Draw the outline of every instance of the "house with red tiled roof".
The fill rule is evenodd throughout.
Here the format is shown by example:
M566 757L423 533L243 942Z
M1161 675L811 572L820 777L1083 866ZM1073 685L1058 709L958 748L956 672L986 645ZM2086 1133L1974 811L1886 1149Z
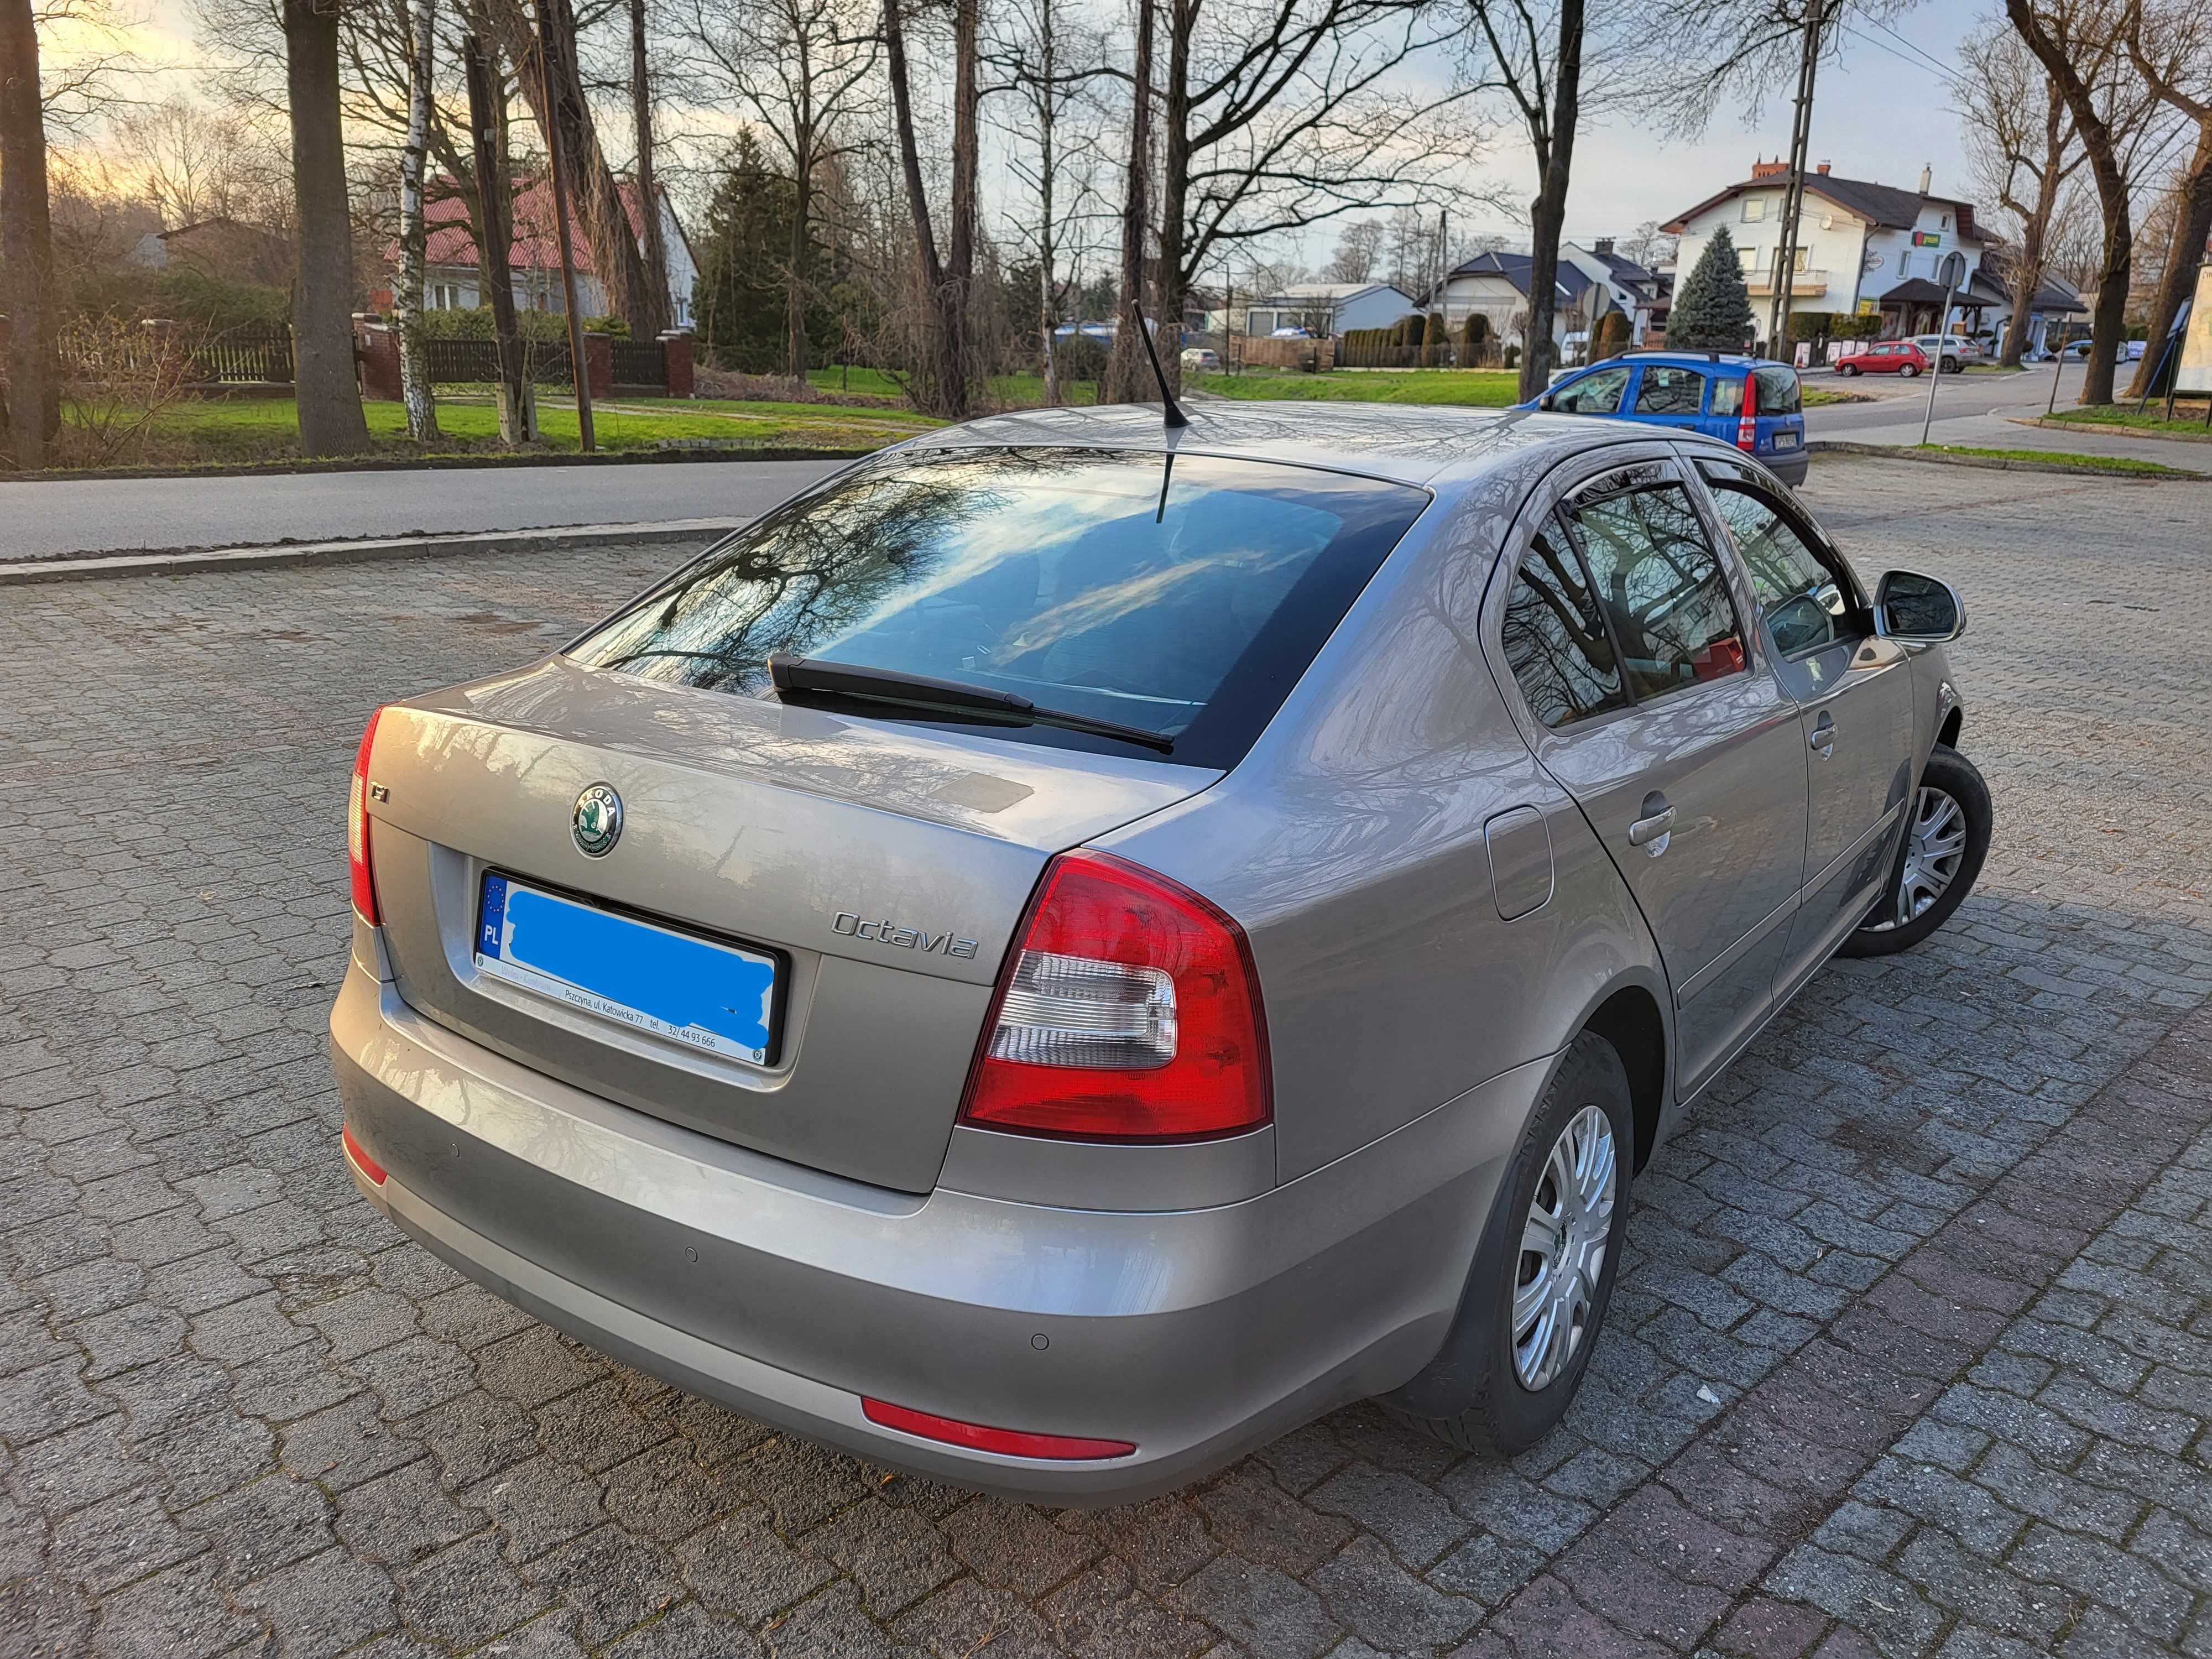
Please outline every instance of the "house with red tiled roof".
M450 178L433 180L428 188L425 309L471 309L484 303L477 252L465 199ZM517 308L557 313L564 309L556 226L550 184L539 179L524 182L514 194L509 266ZM667 256L672 318L677 326L690 327L696 264L684 230L663 191L659 204ZM586 317L605 314L605 292L594 268L592 252L571 199L571 226L579 310ZM637 193L633 184L619 185L635 234L641 222ZM387 259L397 264L397 242L387 248Z

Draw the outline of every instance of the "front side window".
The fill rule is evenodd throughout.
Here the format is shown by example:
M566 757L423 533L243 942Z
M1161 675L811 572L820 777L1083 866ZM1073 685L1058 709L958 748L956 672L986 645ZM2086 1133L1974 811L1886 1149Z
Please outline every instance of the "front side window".
M569 648L586 665L677 684L772 696L766 658L775 652L1012 692L1041 707L1145 730L1172 740L1172 760L1206 766L1235 765L1429 497L1408 485L1260 461L1078 448L963 448L885 459L785 506L731 537ZM1017 741L1121 752L1124 741L1039 725L975 727ZM945 715L869 702L868 715L944 721Z
M1664 416L1696 416L1702 411L1706 376L1696 370L1651 364L1644 368L1636 401L1636 412L1639 415Z
M1630 375L1628 368L1597 370L1561 388L1553 397L1553 409L1564 412L1610 416L1619 412Z
M1514 678L1536 720L1555 729L1628 704L1618 665L1585 570L1571 545L1554 524L1547 524L1522 562L1509 594L1502 627L1503 650Z
M1753 590L1778 652L1785 656L1858 637L1862 633L1850 597L1825 559L1778 508L1756 491L1722 478L1709 479L1718 512L1752 579Z
M1655 465L1610 475L1575 499L1568 514L1613 637L1629 689L1640 702L1743 671L1746 663L1741 634L1723 572L1686 489Z

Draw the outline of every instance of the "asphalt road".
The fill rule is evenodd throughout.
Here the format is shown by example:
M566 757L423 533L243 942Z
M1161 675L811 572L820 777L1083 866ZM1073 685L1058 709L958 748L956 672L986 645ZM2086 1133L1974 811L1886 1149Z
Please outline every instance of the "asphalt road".
M2044 364L2014 374L1974 374L1942 377L1936 387L1935 419L1927 436L1932 443L1980 447L2060 451L2146 460L2190 470L2212 471L2212 447L2090 428L2054 429L2021 423L2044 414L2051 403L2053 368ZM1906 380L1887 376L1845 379L1826 373L1806 376L1808 388L1837 391L1871 401L1822 406L1806 410L1808 438L1884 445L1918 444L1928 408L1929 383L1924 377ZM2084 368L2069 363L2062 368L2056 404L2063 410L2079 394Z
M40 557L64 553L257 545L295 541L749 518L840 464L818 461L744 461L685 464L386 471L294 475L0 483L0 559Z

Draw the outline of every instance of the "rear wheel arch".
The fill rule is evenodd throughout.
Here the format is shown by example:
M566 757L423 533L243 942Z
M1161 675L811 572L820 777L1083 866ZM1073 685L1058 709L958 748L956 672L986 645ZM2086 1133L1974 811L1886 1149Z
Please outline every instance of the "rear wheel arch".
M1632 982L1612 991L1585 1018L1581 1029L1603 1037L1617 1052L1628 1074L1635 1126L1634 1172L1641 1173L1653 1152L1665 1103L1669 1073L1668 1033L1659 1002L1649 988Z

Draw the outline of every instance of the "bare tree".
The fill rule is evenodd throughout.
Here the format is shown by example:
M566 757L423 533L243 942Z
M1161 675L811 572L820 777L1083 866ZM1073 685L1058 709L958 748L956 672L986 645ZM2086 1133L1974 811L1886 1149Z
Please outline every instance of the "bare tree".
M1523 401L1539 397L1549 385L1557 295L1559 254L1573 151L1581 115L1586 24L1583 0L1553 0L1547 15L1540 0L1468 0L1487 52L1488 66L1480 84L1498 88L1510 100L1528 136L1539 179L1530 213L1532 243L1528 291L1530 323L1520 365L1519 394Z
M2004 367L2019 366L2035 298L2050 271L2050 234L2068 182L2085 159L2062 90L2014 32L1978 32L1961 43L1960 54L1966 73L1953 87L1966 127L1970 161L1980 187L2013 216L2018 225L2018 244L2009 260L2014 304L2000 355Z
M436 0L409 0L410 29L409 114L400 170L400 214L398 267L394 286L394 319L398 337L403 396L410 438L426 443L440 436L425 343L422 318L428 228L424 204L425 157L429 146L436 40Z
M1621 255L1650 270L1655 270L1676 259L1680 238L1662 232L1656 221L1647 220L1638 226L1631 234L1620 240L1617 246Z
M1033 251L1037 266L1037 326L1046 404L1057 405L1062 397L1054 341L1063 295L1062 258L1093 212L1092 169L1097 160L1098 131L1093 120L1092 84L1112 73L1105 65L1104 42L1096 31L1072 24L1064 14L1066 0L1015 0L1000 11L984 58L1000 83L986 90L1012 93L1019 110L1006 162L1009 172L1026 187L1036 204L1034 216L1016 216L1009 226L1012 240Z
M657 173L654 96L648 56L647 0L629 0L630 61L629 98L634 123L635 156L633 172L639 206L641 253L646 282L653 292L664 296L671 295L669 262Z
M1148 398L1152 391L1148 359L1129 319L1129 308L1145 299L1147 242L1150 236L1152 160L1152 110L1155 74L1155 0L1136 0L1136 25L1131 75L1132 98L1128 153L1124 183L1120 251L1120 311L1101 399L1127 403ZM1156 302L1153 308L1156 318L1163 306Z
M36 23L30 0L0 0L0 254L6 264L5 295L11 326L8 353L7 430L15 465L26 470L43 467L58 422L52 235L46 168L46 138Z
M1353 222L1344 226L1325 272L1329 281L1343 283L1368 283L1375 280L1382 266L1388 228L1382 221L1370 219Z
M789 241L784 258L787 371L794 378L804 378L810 363L806 325L815 230L822 214L816 182L823 171L847 150L846 130L871 93L878 58L878 35L848 0L694 0L686 32L705 65L714 67L715 92L726 88L755 118L756 135L775 149L793 183L794 198Z
M1468 113L1472 87L1437 89L1410 70L1454 37L1458 24L1431 11L1424 0L1167 0L1168 64L1164 95L1157 307L1164 328L1179 328L1184 289L1231 245L1278 237L1347 213L1469 198L1456 181L1488 135ZM1163 358L1171 382L1180 382L1180 353L1170 351Z
M2160 281L2148 317L2148 347L2129 389L2130 397L2146 397L2158 369L2162 345L2183 303L2191 294L2212 229L2212 0L2130 0L2125 32L2128 57L2146 85L2160 101L2196 126L2196 140L2173 184L2176 199Z
M953 0L952 46L954 76L951 161L945 248L940 254L924 178L914 112L902 0L884 0L884 35L898 147L919 270L926 292L931 341L930 362L916 378L917 405L950 419L964 418L973 405L975 368L969 347L968 309L974 275L979 140L980 59L979 0Z
M2059 88L2081 138L2100 199L2104 234L2091 345L2080 403L2089 404L2111 403L2132 267L2131 200L2124 132L2112 117L2118 94L2111 72L2122 50L2121 18L2099 0L2006 0L2006 14L2021 39Z
M369 441L355 371L351 313L354 283L352 238L340 104L338 38L340 0L282 0L286 48L298 250L293 305L297 409L301 448L310 457L365 452Z

